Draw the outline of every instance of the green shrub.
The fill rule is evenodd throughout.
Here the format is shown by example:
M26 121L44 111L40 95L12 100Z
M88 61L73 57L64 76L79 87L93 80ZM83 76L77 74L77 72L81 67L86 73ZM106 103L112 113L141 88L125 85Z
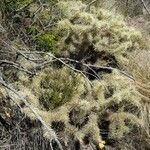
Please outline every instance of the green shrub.
M77 91L78 93L78 87L80 83L80 76L77 74L72 72L65 68L61 69L48 69L43 72L38 76L40 77L35 78L33 84L35 88L38 91L39 95L40 103L41 101L42 105L45 104L45 106L49 111L49 109L53 109L64 104L65 103L72 100L72 99L76 94ZM38 86L38 90L37 88Z
M47 32L49 33L43 33L39 35L35 38L35 41L38 47L36 47L40 50L42 50L48 52L57 53L58 51L55 47L56 41L57 43L57 38L51 33Z

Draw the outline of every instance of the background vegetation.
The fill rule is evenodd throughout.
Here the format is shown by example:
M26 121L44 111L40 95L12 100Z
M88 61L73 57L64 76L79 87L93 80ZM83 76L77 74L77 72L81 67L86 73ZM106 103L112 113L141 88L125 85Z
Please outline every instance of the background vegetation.
M24 149L45 150L49 149L62 150L95 150L99 149L114 150L145 150L150 149L150 78L150 4L148 0L110 0L112 1L96 0L91 1L87 0L80 1L76 0L53 1L51 0L0 0L0 149L22 150Z

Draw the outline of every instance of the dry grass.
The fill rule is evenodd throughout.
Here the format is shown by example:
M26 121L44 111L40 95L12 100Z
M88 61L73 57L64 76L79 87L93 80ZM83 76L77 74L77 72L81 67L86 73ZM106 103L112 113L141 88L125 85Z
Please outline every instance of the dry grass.
M129 63L127 66L127 68L128 72L132 74L132 75L136 81L136 84L139 92L143 95L149 98L150 98L150 51L146 50L140 50L142 51L137 51L135 52L130 56Z

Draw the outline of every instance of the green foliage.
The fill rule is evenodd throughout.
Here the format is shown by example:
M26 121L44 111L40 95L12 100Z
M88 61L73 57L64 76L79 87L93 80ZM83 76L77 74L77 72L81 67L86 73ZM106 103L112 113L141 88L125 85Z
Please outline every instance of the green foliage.
M63 69L49 69L44 71L44 74L42 73L40 78L35 79L33 85L37 86L37 83L36 83L37 81L39 85L38 86L39 87L38 92L40 96L39 97L40 100L42 104L45 104L47 109L53 109L64 104L65 103L71 101L74 96L78 93L78 90L80 82L80 76L65 68ZM35 88L37 88L36 86Z
M46 31L48 32L42 32L39 26L38 25L35 25L28 27L26 30L27 33L30 37L35 43L37 47L36 48L37 50L47 52L51 52L55 54L59 52L57 48L56 49L56 44L58 40L57 38L57 34L56 36L53 32Z
M57 38L51 33L47 32L45 33L44 31L44 33L37 35L35 39L36 42L39 50L45 51L48 52L57 53L58 51L59 50L55 48L55 45L57 41ZM32 31L33 34L37 31L34 27L34 29Z

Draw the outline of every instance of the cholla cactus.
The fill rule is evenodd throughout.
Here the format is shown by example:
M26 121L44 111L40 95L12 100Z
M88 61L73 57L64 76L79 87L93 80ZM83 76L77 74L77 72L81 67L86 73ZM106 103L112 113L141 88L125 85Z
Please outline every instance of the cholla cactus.
M100 134L98 124L98 116L96 112L99 108L99 104L89 94L86 88L86 83L83 77L79 74L73 72L66 68L56 69L49 68L43 71L33 79L32 85L30 89L25 87L20 84L18 88L20 89L19 93L24 96L25 96L28 102L35 107L38 113L45 121L48 124L58 132L64 139L63 141L66 146L73 135L74 139L79 141L82 143L84 140L85 136L90 135L92 141L96 142L98 144L103 143ZM34 115L27 107L23 106L23 112L32 119L35 119ZM46 132L44 136L47 136Z
M83 144L85 139L88 135L89 142L93 142L100 146L107 144L108 139L103 137L103 130L105 130L102 126L104 120L109 122L109 128L105 132L109 134L109 138L116 140L121 139L129 133L136 128L142 127L141 117L142 107L141 98L136 95L136 90L134 84L129 79L122 76L116 71L108 75L104 75L103 80L101 81L96 80L92 82L93 87L92 92L87 90L85 86L85 82L83 78L78 74L72 74L68 69L65 68L61 69L57 69L52 71L51 69L47 69L34 78L32 85L30 89L20 85L20 93L27 98L28 102L35 107L38 113L44 120L48 124L54 129L63 140L64 146L68 146L70 139L76 140ZM34 114L27 108L23 107L22 109L25 114L34 120L35 118ZM47 133L44 132L46 137L48 137ZM67 85L67 91L64 89ZM68 78L70 78L69 81L71 83L68 83ZM108 114L106 118L106 113ZM66 92L69 91L69 94ZM76 81L74 84L74 80ZM105 88L107 85L107 89ZM47 92L49 95L47 96ZM61 97L57 96L61 95Z
M105 141L107 145L109 138L115 139L121 139L126 136L133 130L138 127L142 128L143 123L141 122L142 110L142 102L139 96L134 82L119 73L119 71L115 70L108 74L101 74L101 80L96 79L91 81L90 88L87 88L87 83L84 77L65 67L56 68L52 66L44 70L43 70L36 76L33 79L30 86L28 84L18 85L18 87L23 96L27 98L28 102L35 107L38 113L48 125L52 127L58 134L61 137L63 145L68 148L68 144L71 139L77 140L83 144L86 137L88 136L88 143L93 143L99 146L100 150L104 147ZM70 1L68 2L60 2L58 5L63 14L63 19L58 24L56 30L61 38L58 43L58 47L65 56L69 57L81 62L108 66L112 66L113 62L115 67L127 62L131 51L142 48L142 37L140 33L132 28L126 26L121 16L114 16L105 10L92 7L88 10L86 5L79 2ZM27 108L23 106L23 112L32 119L35 119L33 113ZM103 131L106 131L106 137L104 137ZM46 131L44 136L47 136Z
M141 33L137 31L133 28L127 26L123 20L123 17L118 15L114 16L110 13L103 9L99 8L91 7L88 12L87 6L83 5L80 1L78 2L70 1L68 2L62 2L59 4L61 9L65 15L65 19L63 19L58 23L58 27L57 29L59 33L63 36L59 44L59 48L66 52L67 55L74 55L74 58L81 60L87 60L86 56L87 57L92 59L94 58L99 64L103 63L101 58L103 54L107 55L112 55L116 61L121 62L127 61L127 54L132 51L142 48L143 44L142 43L142 37ZM95 57L90 55L95 55L92 53L96 53Z

